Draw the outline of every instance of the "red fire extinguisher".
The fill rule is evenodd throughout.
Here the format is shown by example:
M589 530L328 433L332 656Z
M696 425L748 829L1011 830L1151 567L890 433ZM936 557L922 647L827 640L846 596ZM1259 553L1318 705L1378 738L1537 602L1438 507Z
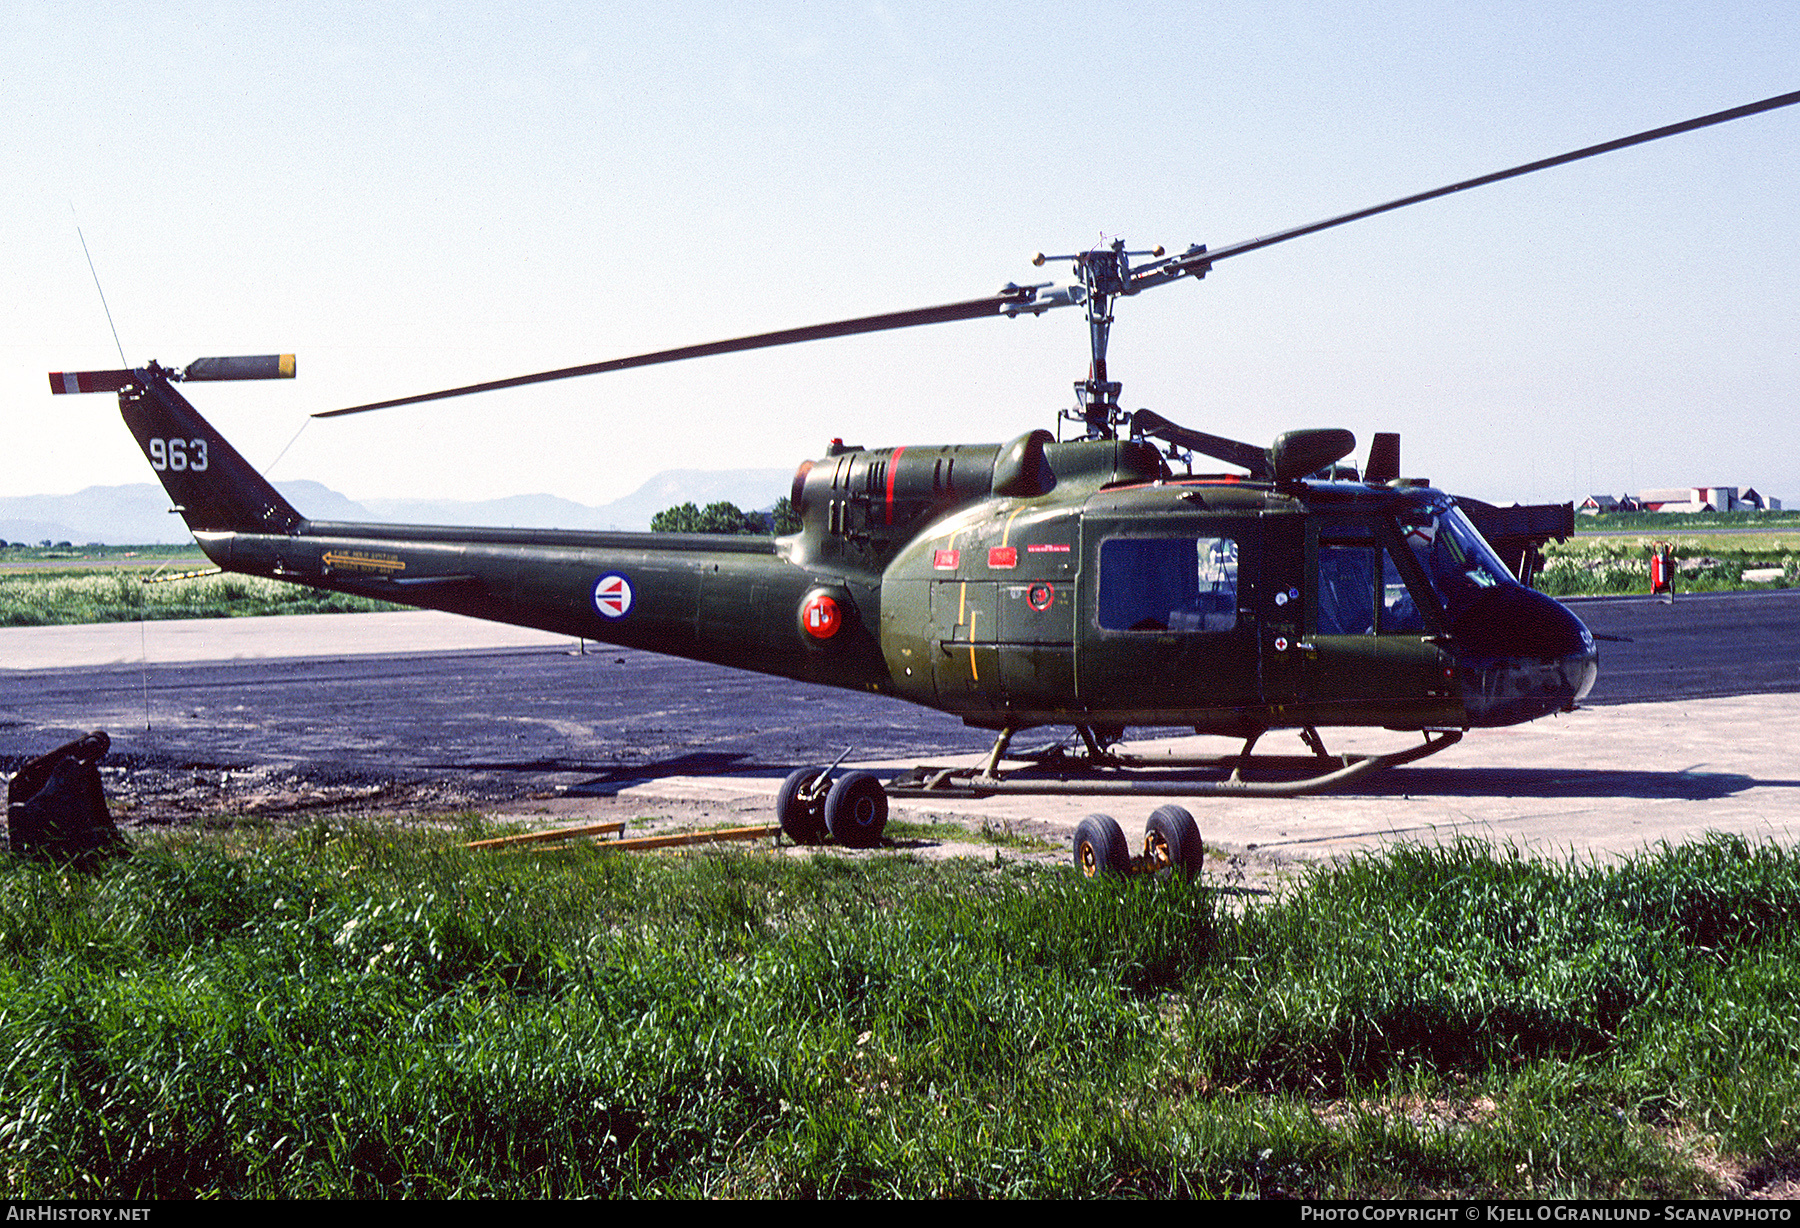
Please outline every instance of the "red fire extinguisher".
M1650 564L1651 596L1662 595L1666 600L1672 600L1674 592L1674 566L1672 542L1658 541L1651 546L1652 553Z

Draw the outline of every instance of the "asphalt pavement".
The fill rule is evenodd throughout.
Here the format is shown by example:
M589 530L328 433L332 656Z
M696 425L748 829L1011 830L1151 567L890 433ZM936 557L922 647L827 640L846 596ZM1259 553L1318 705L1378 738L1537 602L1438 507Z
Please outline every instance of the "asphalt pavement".
M652 804L659 799L758 801L795 765L829 762L848 746L853 760L880 769L978 760L989 738L952 718L903 703L426 612L407 612L0 630L0 767L7 768L94 727L113 734L115 770L202 783L277 769L305 782L400 782L495 801L556 793ZM1641 598L1576 602L1575 609L1603 641L1600 683L1582 711L1508 729L1474 731L1445 754L1368 778L1343 793L1294 800L1200 799L1190 803L1210 847L1305 858L1370 848L1389 841L1479 837L1548 852L1615 852L1717 830L1789 842L1800 829L1800 594L1776 593L1680 596L1670 607ZM1014 797L934 804L932 809L1064 836L1088 810L1109 808L1088 799ZM1325 731L1332 751L1395 750L1412 736L1381 731ZM1130 835L1154 802L1110 804ZM1271 735L1260 749L1294 754L1284 735Z
M1567 603L1600 640L1601 661L1599 680L1587 702L1598 705L1684 698L1800 692L1800 588L1759 592L1680 594L1669 603L1644 597L1580 598Z

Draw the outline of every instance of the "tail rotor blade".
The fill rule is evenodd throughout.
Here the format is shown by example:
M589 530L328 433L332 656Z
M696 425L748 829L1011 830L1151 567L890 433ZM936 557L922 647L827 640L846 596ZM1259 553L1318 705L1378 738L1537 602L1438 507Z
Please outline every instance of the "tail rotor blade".
M145 370L176 382L211 382L279 379L293 379L297 370L294 354L197 358L180 371L168 371L153 362ZM54 372L49 375L52 392L56 394L114 392L145 382L143 375L133 369L79 372Z
M270 355L199 358L188 364L180 373L183 382L293 379L296 373L295 354L274 354Z
M106 370L102 371L67 372L49 372L50 387L53 394L68 394L110 392L117 392L138 382L136 374L133 370Z

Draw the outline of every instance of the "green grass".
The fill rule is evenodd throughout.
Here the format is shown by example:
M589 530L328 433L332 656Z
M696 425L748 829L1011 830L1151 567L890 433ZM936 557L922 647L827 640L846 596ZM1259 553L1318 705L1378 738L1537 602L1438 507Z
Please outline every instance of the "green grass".
M197 544L192 539L182 544L111 545L96 543L77 545L66 541L47 546L30 545L22 542L9 542L0 546L0 568L30 564L45 560L82 559L111 559L126 563L134 560L203 559Z
M1799 861L1784 851L1719 838L1606 866L1533 862L1472 846L1400 852L1318 870L1290 894L1228 913L1212 889L1171 882L1084 883L1064 868L719 851L638 857L582 849L498 857L466 853L440 831L319 826L296 836L249 830L166 840L90 878L19 862L0 865L0 1123L8 1197L704 1195L750 1196L1479 1195L1679 1196L1716 1192L1702 1160L1793 1156L1800 1075Z
M150 568L91 568L78 569L34 568L0 572L0 627L280 614L359 612L405 608L391 604L346 594L312 589L253 576L222 574L145 584ZM189 569L177 563L169 571L198 570L207 566L203 561Z
M1665 535L1709 528L1767 528L1774 532L1785 528L1800 532L1800 509L1788 509L1768 512L1747 511L1695 513L1619 512L1577 517L1577 532L1610 529L1642 529L1651 535Z
M1656 541L1670 541L1678 568L1686 562L1689 566L1676 572L1676 589L1681 592L1753 590L1800 585L1800 525L1792 533L1748 534L1706 534L1683 526L1665 525L1660 533L1638 537L1578 535L1564 543L1549 543L1544 549L1546 564L1535 585L1552 596L1648 593L1650 548ZM1746 569L1780 566L1784 577L1771 583L1745 582L1741 575Z
M1546 563L1536 586L1553 596L1649 593L1649 554L1655 542L1670 541L1677 564L1690 565L1676 574L1676 589L1685 592L1758 590L1800 585L1800 511L1681 514L1619 513L1577 518L1576 537L1544 547ZM1784 576L1775 582L1749 582L1741 577L1746 569L1782 567ZM1642 530L1636 536L1597 536L1622 530Z

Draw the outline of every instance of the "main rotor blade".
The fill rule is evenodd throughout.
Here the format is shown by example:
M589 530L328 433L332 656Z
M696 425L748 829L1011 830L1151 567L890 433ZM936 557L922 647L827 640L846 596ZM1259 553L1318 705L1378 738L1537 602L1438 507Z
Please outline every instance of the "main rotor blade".
M929 324L999 315L1004 307L1023 301L1023 294L1004 292L986 298L789 329L715 342L687 346L465 386L313 414L314 418L328 418L612 371L761 348Z
M1146 288L1188 273L1202 272L1218 260L1260 249L1418 203L1644 143L1800 103L1800 90L1730 109L1649 130L1407 196L1319 221L1214 249L1177 255L1157 264L1142 266L1141 275L1131 278L1132 290Z
M1003 314L1006 308L1025 309L1035 300L1045 307L1075 304L1077 298L1037 299L1033 289L1008 289L986 298L784 330L642 354L317 413L313 417L328 418L618 370L808 341ZM1542 159L1216 249L1195 248L1134 270L1124 290L1127 295L1189 275L1201 275L1217 261L1432 199L1620 149L1800 103L1800 90Z

